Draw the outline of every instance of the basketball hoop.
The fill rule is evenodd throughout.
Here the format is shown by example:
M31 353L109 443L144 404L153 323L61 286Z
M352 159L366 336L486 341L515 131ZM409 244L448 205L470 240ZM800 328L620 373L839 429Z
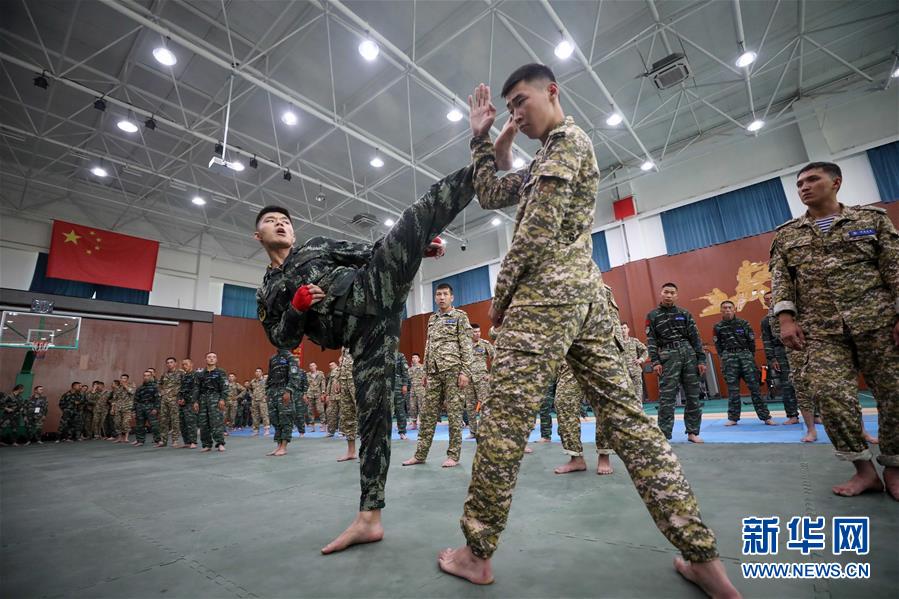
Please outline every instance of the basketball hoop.
M49 349L49 341L40 341L32 343L32 350L35 354L35 359L44 359Z

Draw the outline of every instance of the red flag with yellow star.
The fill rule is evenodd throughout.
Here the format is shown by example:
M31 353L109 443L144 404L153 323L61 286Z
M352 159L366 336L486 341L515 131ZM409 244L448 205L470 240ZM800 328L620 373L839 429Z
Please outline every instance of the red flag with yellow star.
M54 221L53 225L47 271L47 276L57 278L150 291L152 288L159 247L158 242L61 221Z

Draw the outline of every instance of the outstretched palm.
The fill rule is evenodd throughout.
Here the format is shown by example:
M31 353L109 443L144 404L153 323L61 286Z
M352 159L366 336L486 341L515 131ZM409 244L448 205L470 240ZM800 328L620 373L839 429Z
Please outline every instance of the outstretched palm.
M482 83L474 89L474 95L470 95L468 99L470 108L470 123L472 132L474 136L480 136L486 134L492 126L496 117L497 111L490 99L490 87Z

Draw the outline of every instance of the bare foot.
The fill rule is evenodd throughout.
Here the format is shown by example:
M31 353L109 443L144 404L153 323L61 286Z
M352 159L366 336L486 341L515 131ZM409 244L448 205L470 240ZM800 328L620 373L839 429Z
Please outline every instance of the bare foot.
M194 449L198 446L194 443L191 443L188 448L190 449Z
M425 463L425 460L418 460L418 459L414 457L402 462L402 466L410 466L414 465L423 464Z
M415 424L412 424L409 428L409 430L417 430L418 428L419 427Z
M674 566L678 573L686 579L699 587L710 597L717 599L739 599L741 595L732 584L728 578L722 562L718 559L703 563L692 563L684 560L679 556L674 559Z
M737 421L729 420L725 423L725 426L729 426L728 427L737 425L738 423Z
M608 454L600 454L598 458L597 475L609 475L614 473L613 469L611 465L610 458Z
M883 477L887 493L890 497L896 501L899 501L899 467L886 467L883 471Z
M456 549L446 548L438 554L438 567L444 572L464 579L479 585L488 585L494 582L490 560L485 560L475 556L467 545Z
M834 494L846 497L850 497L859 495L870 492L883 492L884 487L876 471L871 463L867 461L867 466L856 472L854 476L843 484L834 486L832 490Z
M273 456L275 455L279 448L276 448L276 449L266 454L266 456Z
M533 453L533 449L528 446L526 446L524 450L525 455L526 454L530 454Z
M764 421L764 424L770 426L775 426L779 424L772 420L774 419L769 418L769 419Z
M816 431L812 430L802 437L801 442L806 443L814 443L817 439L817 435Z
M551 439L550 439L542 437L537 441L535 442L539 443L550 443L551 441Z
M353 460L357 457L355 453L348 453L338 458L337 459L338 462L343 462Z
M698 434L688 434L688 441L692 443L701 444L705 443L704 442Z
M224 446L225 445L219 445L217 448L218 451L221 452L225 452L226 450Z
M285 448L279 448L277 449L268 455L277 456L283 456L287 454L287 449Z
M259 436L259 431L255 431L251 436Z
M442 464L442 468L450 468L455 467L459 465L459 462L451 458L447 458Z
M584 458L581 456L572 456L568 462L555 468L553 471L556 474L563 474L580 471L586 471L586 464Z
M870 435L869 433L865 432L864 433L864 440L870 444L879 444L879 440L878 437Z
M407 438L406 434L400 432L399 437L402 440L407 440Z
M782 423L784 425L793 425L801 423L798 417L791 417L793 418L789 418Z
M201 452L210 452L211 450L212 449L208 447L201 449Z
M380 510L360 512L350 526L335 539L321 550L322 554L329 554L341 551L353 545L369 543L381 541L383 537L383 528L381 524Z
M815 424L822 424L823 426L823 421L821 417L820 416L816 416L814 419Z

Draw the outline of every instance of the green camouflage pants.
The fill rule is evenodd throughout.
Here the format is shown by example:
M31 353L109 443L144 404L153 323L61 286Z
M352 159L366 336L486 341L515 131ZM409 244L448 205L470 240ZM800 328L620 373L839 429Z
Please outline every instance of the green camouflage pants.
M263 400L253 400L251 406L254 431L258 432L261 425L267 428L270 426L267 401Z
M339 428L348 441L355 441L357 430L356 389L354 385L341 385L339 396Z
M892 327L886 327L875 330L841 335L818 335L806 334L805 362L802 366L804 383L820 408L825 429L835 449L838 458L849 461L870 460L872 455L863 436L861 407L858 398L858 371L860 370L871 389L877 404L880 448L879 462L884 466L899 467L899 350L892 340ZM859 369L854 365L857 358Z
M405 434L406 432L407 420L405 395L400 391L394 391L393 396L393 403L392 405L393 415L396 419L398 432L400 434Z
M131 420L133 413L133 405L124 405L118 404L115 409L114 420L114 427L116 432L120 435L127 435L131 429Z
M434 436L441 406L446 403L449 431L449 446L447 452L447 457L456 461L460 461L462 441L462 433L463 389L458 388L458 374L449 372L428 374L425 401L421 408L420 417L421 421L415 455L416 460L426 461Z
M216 448L225 445L224 428L224 412L218 408L218 398L201 396L199 399L199 407L198 422L200 430L201 443L203 448L212 448L214 443ZM260 403L267 419L268 421L267 404L263 399Z
M793 418L799 416L796 393L794 386L790 363L787 350L784 346L775 346L773 349L779 371L774 369L772 364L769 364L769 376L776 376L777 382L776 384L780 391L787 418Z
M59 428L60 439L64 440L66 439L79 440L81 429L81 412L77 410L63 410L60 421Z
M699 434L701 425L702 411L699 398L700 390L696 356L692 348L685 342L679 346L659 350L659 354L663 370L660 383L660 395L658 411L658 425L667 439L671 439L673 429L676 398L680 385L683 385L685 397L684 423L687 434Z
M336 393L329 397L327 408L327 421L328 433L332 435L336 433L338 429L340 408L339 394Z
M547 389L539 408L540 432L542 438L547 439L551 439L552 433L552 418L551 411L554 405L556 390L556 382Z
M148 426L155 443L160 442L159 425L159 412L155 405L135 403L134 406L136 421L135 427L136 441L144 444Z
M194 412L191 403L186 402L183 406L179 405L179 424L184 444L188 445L197 443L198 414Z
M272 397L268 402L271 407L271 421L274 427L274 440L276 443L283 442L290 442L295 418L293 398L289 398L286 402L283 399L283 395L276 397Z
M91 425L91 432L93 436L104 437L104 425L108 412L108 407L97 405L93 414L93 421Z
M628 367L628 372L638 398L642 402L644 399L644 388L642 368L640 367Z
M416 385L413 385L410 390L409 397L409 411L408 416L414 423L419 417L420 409L424 402L426 395L424 387Z
M668 442L645 413L628 380L622 348L616 343L608 306L603 302L585 305L512 307L507 312L496 345L488 412L483 417L461 524L468 544L474 554L482 558L491 557L505 528L520 464L539 401L565 358L579 383L597 407L606 437L625 465L636 488L660 531L690 562L706 562L718 557L714 533L702 522L697 501Z
M226 406L224 418L226 423L232 427L236 426L235 424L237 415L238 403L236 397L235 398L226 400Z
M297 429L300 434L305 434L305 427L307 418L308 406L304 396L298 396L293 399L293 411L294 423Z
M580 410L584 395L570 368L563 364L556 389L555 404L558 426L558 433L562 443L563 453L573 457L583 457L583 445L581 439ZM598 416L599 412L599 405L590 403L596 416L595 441L597 454L614 454L605 440Z
M728 392L728 420L735 422L740 420L742 407L740 392L740 378L744 380L749 389L756 414L760 420L767 421L772 416L760 394L760 384L758 370L751 352L747 351L724 352L720 357Z
M468 415L470 435L476 436L478 429L478 422L481 415L481 411L489 390L489 375L485 374L478 374L473 376L470 383L463 391L463 395L465 399L465 409Z
M26 425L27 429L26 433L28 441L35 442L40 441L42 435L45 416L37 414L31 415L26 419Z
M176 397L169 398L163 397L160 403L159 424L161 440L164 445L168 444L169 436L171 433L172 444L177 444L181 436L180 412Z

